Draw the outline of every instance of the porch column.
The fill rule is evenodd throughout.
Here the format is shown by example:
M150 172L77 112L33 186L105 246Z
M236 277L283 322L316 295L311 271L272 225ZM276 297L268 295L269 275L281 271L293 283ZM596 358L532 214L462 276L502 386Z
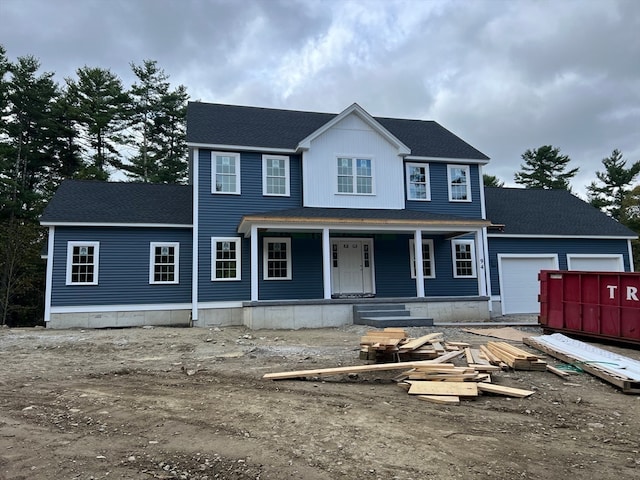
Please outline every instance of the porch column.
M324 299L331 299L331 252L330 233L328 228L323 228L322 233L322 245L323 285Z
M480 230L475 231L476 255L476 264L478 267L477 277L478 279L478 291L479 295L483 296L487 296L487 279L486 274L488 266L485 263L486 254L485 256L485 246L481 232L483 232Z
M416 280L416 297L425 297L424 282L423 257L422 246L422 237L421 230L416 230L414 236L414 252Z
M258 276L259 269L258 262L258 231L256 225L251 225L250 242L250 261L251 283L251 301L258 301L259 297Z

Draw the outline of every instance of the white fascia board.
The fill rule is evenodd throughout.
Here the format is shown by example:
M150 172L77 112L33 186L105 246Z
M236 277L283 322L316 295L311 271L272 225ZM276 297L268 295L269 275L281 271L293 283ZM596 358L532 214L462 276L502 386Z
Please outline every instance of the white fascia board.
M378 122L372 116L356 103L353 104L298 143L298 150L309 150L311 146L311 141L323 134L335 125L351 114L354 113L366 123L375 131L398 149L398 155L405 157L410 154L411 150L401 141Z
M479 159L452 158L438 157L427 157L421 156L407 155L404 160L411 161L432 162L460 164L475 164L484 165L489 163L489 160Z
M41 226L49 226L90 227L130 227L153 228L192 228L193 224L165 224L143 223L113 223L91 222L41 222Z
M529 235L525 234L505 234L489 233L487 236L491 238L521 238L526 239L530 238L539 239L588 239L611 240L634 240L638 238L637 236L608 236L586 235L539 235L533 234Z
M120 305L100 305L78 306L52 306L50 312L52 314L63 313L90 313L113 312L155 311L172 310L191 310L191 303L168 303L166 304L142 304Z
M297 149L276 148L270 147L235 145L214 144L192 143L187 143L188 147L195 148L200 148L216 150L231 151L246 151L270 153L293 154L298 153Z

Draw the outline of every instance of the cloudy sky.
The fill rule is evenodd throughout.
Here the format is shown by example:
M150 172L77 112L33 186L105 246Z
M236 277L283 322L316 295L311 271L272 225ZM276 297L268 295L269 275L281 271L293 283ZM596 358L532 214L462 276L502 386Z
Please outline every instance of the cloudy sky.
M104 0L0 0L0 41L11 59L32 54L41 60L43 71L54 71L60 83L83 65L110 68L128 86L133 80L129 64L155 59L175 84L185 84L192 100L338 113L355 101L374 116L436 120L492 158L486 171L513 185L513 175L520 167L524 150L550 144L560 148L581 171L571 184L580 195L602 167L601 160L618 147L629 163L640 158L640 1L632 0Z

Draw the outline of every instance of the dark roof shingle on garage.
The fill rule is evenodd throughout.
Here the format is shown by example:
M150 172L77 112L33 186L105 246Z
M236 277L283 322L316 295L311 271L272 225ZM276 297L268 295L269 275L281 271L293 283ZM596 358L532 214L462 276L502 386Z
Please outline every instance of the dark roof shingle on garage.
M89 181L77 180L65 180L60 186L40 218L42 224L55 223L131 224L192 225L192 187L187 185Z
M300 142L337 116L339 114L311 112L196 102L189 102L187 112L187 142L195 144L278 149L295 150ZM487 161L488 157L436 122L432 121L373 117L389 132L411 149L411 156L465 159Z
M586 236L636 237L636 233L566 190L556 190L513 188L485 188L485 198L487 217L494 224L503 224L505 229L499 233L511 235Z

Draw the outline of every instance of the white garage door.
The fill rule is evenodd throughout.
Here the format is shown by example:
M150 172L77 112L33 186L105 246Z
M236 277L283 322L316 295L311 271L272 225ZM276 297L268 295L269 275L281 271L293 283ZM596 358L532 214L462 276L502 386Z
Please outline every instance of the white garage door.
M558 263L556 255L516 256L498 255L502 314L523 314L540 313L538 300L539 288L538 274L541 269L554 270L558 268Z
M587 255L567 254L567 261L569 270L585 271L616 272L624 271L623 260L622 255Z

